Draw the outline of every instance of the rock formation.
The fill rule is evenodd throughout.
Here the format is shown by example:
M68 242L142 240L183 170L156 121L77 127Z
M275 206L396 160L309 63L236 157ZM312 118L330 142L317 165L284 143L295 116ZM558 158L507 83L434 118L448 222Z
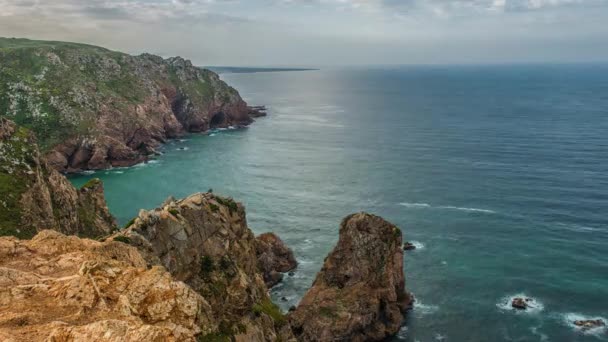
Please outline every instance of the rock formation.
M104 196L102 183L95 179L77 191L66 178L50 167L40 153L34 135L28 130L18 126L6 119L0 117L0 236L11 235L23 238L32 238L38 230L54 229L64 233L92 237L99 237L109 234L115 227L115 223L107 208Z
M201 132L216 127L243 126L252 123L252 117L264 115L263 109L248 107L236 90L221 80L216 73L193 66L190 61L177 57L166 59L148 54L133 56L93 46L73 43L38 41L0 38L0 114L34 131L51 166L64 173L90 169L96 170L115 166L128 166L144 161L162 142L189 132Z
M138 248L144 256L149 265L162 265L178 280L183 281L204 297L211 307L212 315L220 328L220 333L223 338L233 338L237 341L263 341L290 340L292 336L286 319L278 308L272 302L257 263L256 239L248 227L243 206L228 198L224 198L210 193L202 194L198 193L181 200L168 199L161 208L148 211L142 210L126 229L116 234L112 239L121 239Z
M256 252L258 260L258 265L263 274L264 280L267 286L271 287L280 282L283 278L283 273L291 271L297 267L297 262L293 253L277 235L273 233L266 233L256 237Z
M42 231L31 240L19 240L13 237L0 237L0 340L8 341L194 341L195 336L216 333L219 328L211 316L212 311L208 302L182 282L174 280L166 270L158 266L147 268L145 261L136 249L124 243L110 240L101 242L63 235L54 231Z
M402 324L405 310L409 308L411 302L410 295L406 292L403 268L402 234L399 228L379 217L364 213L347 216L341 224L338 244L325 260L323 267L317 276L311 289L307 292L295 311L290 314L289 318L294 333L299 341L379 341L397 333Z

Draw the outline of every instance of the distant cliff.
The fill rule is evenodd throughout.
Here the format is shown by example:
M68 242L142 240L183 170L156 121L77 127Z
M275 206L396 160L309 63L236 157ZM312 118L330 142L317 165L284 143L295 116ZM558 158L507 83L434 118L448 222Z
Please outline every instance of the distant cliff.
M68 172L131 165L142 161L167 139L177 137L187 132L201 132L216 127L226 127L232 125L248 125L259 112L247 106L236 90L225 83L214 72L193 66L191 62L178 57L166 59L148 54L134 56L93 46L73 43L39 41L0 38L0 115L34 131L51 166L60 171Z

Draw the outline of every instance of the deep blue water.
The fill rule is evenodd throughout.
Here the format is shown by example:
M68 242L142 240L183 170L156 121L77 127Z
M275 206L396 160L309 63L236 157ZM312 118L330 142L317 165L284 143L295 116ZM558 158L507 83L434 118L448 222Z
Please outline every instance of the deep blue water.
M154 208L170 195L181 196L213 188L216 192L230 195L246 204L249 223L256 233L275 231L293 248L301 264L295 275L273 290L274 297L284 309L296 303L310 285L326 256L337 240L339 222L346 214L362 210L378 214L400 226L407 240L416 241L420 248L405 255L407 286L419 299L397 339L414 341L608 341L606 329L584 333L569 324L575 317L608 317L608 65L562 66L420 67L351 69L221 75L252 104L267 104L270 114L247 129L188 136L185 141L173 141L165 147L166 154L150 164L127 169L111 170L71 179L78 185L93 176L103 178L111 211L124 223L137 214L139 207ZM518 313L504 306L508 298L522 293L537 300L536 309Z

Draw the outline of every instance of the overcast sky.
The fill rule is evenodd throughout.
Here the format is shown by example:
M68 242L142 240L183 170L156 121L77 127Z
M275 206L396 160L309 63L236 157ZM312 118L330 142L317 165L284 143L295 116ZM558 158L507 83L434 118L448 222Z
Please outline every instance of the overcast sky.
M166 56L181 55L201 65L302 65L408 64L608 61L608 0L0 0L0 36L85 42L131 53L149 52Z

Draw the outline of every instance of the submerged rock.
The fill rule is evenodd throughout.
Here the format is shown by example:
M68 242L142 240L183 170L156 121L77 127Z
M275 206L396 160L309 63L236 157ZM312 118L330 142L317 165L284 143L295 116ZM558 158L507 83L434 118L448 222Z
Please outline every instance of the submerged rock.
M263 274L264 280L268 287L272 287L281 281L283 277L283 273L291 271L297 267L297 262L293 253L277 235L273 233L266 233L256 237L256 252L258 260L258 264Z
M599 319L593 319L591 320L577 320L573 322L576 326L580 327L585 330L597 328L606 326L606 324L603 320Z
M411 304L411 296L406 292L403 265L402 235L400 230L394 225L377 216L364 213L347 216L342 222L338 244L326 259L312 286L301 301L296 310L289 315L293 331L299 341L379 341L397 333L402 325L404 314Z

